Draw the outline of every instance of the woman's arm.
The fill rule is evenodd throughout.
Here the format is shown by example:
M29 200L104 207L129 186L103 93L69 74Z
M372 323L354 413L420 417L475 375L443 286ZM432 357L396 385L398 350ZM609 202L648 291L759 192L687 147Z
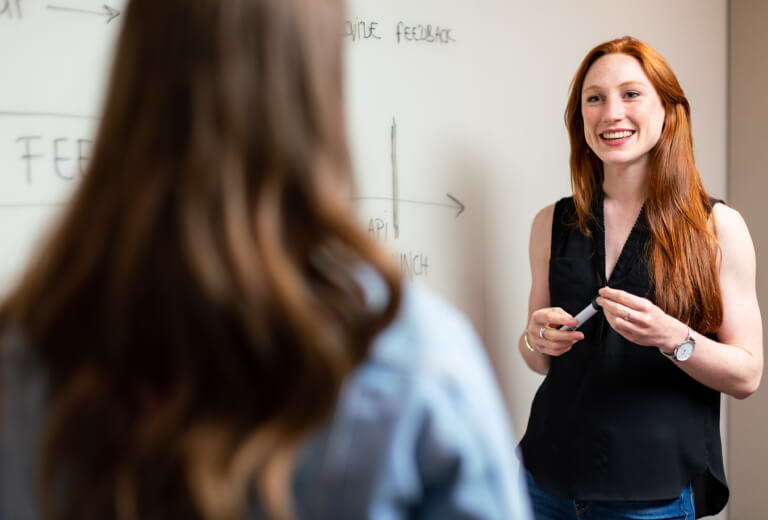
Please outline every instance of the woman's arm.
M528 320L526 328L519 338L518 349L529 368L541 374L547 374L550 364L550 356L559 356L571 349L573 344L583 338L583 333L576 331L569 332L556 330L562 325L575 325L577 321L562 309L549 307L549 265L551 250L551 234L554 205L549 205L541 210L534 218L531 231L529 246L529 256L532 278L528 310ZM539 336L542 327L549 327L544 332L544 339ZM526 338L528 343L534 350L530 350L526 344Z
M756 263L753 243L745 222L737 211L722 204L717 204L713 208L717 234L721 250L719 278L723 307L723 322L717 334L718 342L694 331L696 342L694 354L687 360L675 364L702 384L740 399L746 398L757 390L760 383L763 365L762 324L756 290ZM665 313L648 300L614 289L602 288L598 300L612 328L631 341L645 346L657 346L669 354L688 337L688 326ZM631 320L626 320L629 311Z

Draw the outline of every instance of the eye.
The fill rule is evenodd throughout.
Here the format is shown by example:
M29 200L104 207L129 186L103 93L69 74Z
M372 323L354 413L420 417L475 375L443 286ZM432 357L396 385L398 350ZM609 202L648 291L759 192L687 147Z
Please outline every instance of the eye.
M601 98L597 95L593 95L586 96L585 101L587 103L595 103L599 101L600 99Z
M637 91L627 91L625 94L626 97L632 99L636 98L640 96L640 93Z

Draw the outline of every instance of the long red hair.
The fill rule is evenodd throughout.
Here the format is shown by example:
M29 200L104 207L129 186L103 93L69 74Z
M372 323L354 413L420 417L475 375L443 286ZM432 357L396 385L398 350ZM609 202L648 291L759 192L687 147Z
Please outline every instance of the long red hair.
M597 45L586 55L572 81L565 117L571 145L570 167L572 185L579 226L583 232L588 233L587 224L593 218L591 206L597 190L601 189L603 178L603 163L589 148L586 142L581 107L582 88L585 77L592 64L605 54L622 53L633 57L638 61L660 98L665 111L664 127L658 142L650 152L649 179L645 211L652 238L648 246L649 268L655 302L666 312L701 332L710 333L719 330L723 314L717 267L719 245L708 219L713 218L710 198L704 188L694 160L689 104L670 66L662 56L647 44L634 38L626 36Z

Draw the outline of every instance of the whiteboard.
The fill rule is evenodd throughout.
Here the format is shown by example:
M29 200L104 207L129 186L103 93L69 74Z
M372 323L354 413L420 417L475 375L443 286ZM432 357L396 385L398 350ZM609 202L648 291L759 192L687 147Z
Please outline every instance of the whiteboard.
M119 21L114 8L123 8L119 1L106 6L100 2L63 0L0 0L0 252L0 291L5 291L13 283L41 234L62 207L81 177L89 156L106 81L110 56Z
M350 0L344 25L349 134L359 189L360 220L372 236L386 245L409 278L426 282L468 314L486 343L505 391L516 432L523 432L534 391L541 380L525 368L517 353L517 339L525 324L530 278L527 249L531 219L540 208L569 193L568 142L562 118L569 83L584 54L598 42L627 34L646 40L667 58L691 101L697 161L708 190L718 196L726 196L726 166L727 0L646 0L641 7L605 0L482 0ZM0 0L0 275L0 290L10 287L37 240L77 184L89 154L123 2L97 0Z

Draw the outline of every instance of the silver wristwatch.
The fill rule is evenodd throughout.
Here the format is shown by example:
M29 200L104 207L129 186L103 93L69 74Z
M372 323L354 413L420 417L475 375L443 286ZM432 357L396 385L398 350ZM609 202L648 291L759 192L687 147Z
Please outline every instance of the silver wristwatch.
M666 357L677 362L683 362L690 358L694 352L695 348L695 337L693 332L689 326L688 331L688 338L676 346L672 354L668 354L659 348L659 351Z

